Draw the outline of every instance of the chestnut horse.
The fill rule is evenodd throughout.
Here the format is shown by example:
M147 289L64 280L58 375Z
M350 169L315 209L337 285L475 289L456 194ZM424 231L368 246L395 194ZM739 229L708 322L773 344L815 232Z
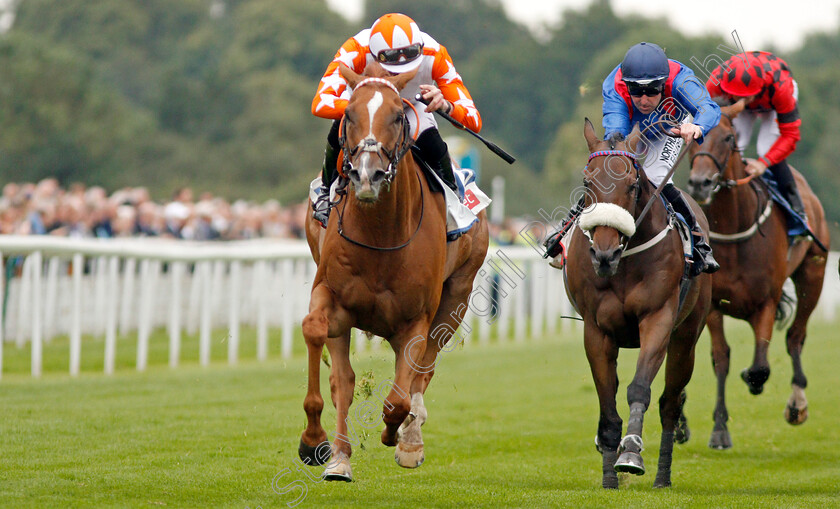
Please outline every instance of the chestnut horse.
M567 293L584 321L584 344L600 403L600 418L596 440L603 457L603 488L618 488L617 470L642 475L645 471L641 455L643 418L650 402L651 384L667 355L664 390L659 400L659 412L662 429L658 470L653 486L664 487L671 485L671 460L675 436L680 441L687 440L688 428L677 430L678 424L685 425L682 410L685 396L684 389L691 377L694 364L694 349L710 307L711 278L707 273L686 281L684 300L680 298L685 262L683 245L672 216L659 197L640 222L638 217L656 190L637 163L633 153L640 136L637 125L626 141L612 138L608 141L599 140L588 118L583 131L591 154L584 178L586 208L570 240L566 268ZM627 390L630 413L626 435L621 439L622 421L616 409L617 380L617 360L620 348L640 348L635 375ZM699 224L706 229L705 218L697 205L693 203Z
M793 363L792 393L784 410L785 419L791 424L801 424L807 419L806 378L802 368L801 357L808 320L818 301L823 284L827 253L810 240L799 240L789 247L785 213L769 199L767 188L761 179L752 180L746 173L731 120L744 110L741 102L721 108L723 114L718 125L706 135L702 151L696 146L692 148L691 170L688 187L690 193L702 206L709 219L714 253L722 268L713 277L712 310L707 319L711 339L713 367L717 378L717 399L714 415L714 426L709 446L718 450L733 447L727 426L728 414L725 402L725 383L729 371L730 349L724 334L723 314L745 320L752 326L755 338L755 349L752 365L740 373L753 395L761 394L770 372L767 354L785 279L791 277L795 285L798 302L795 318L787 332L787 351ZM793 170L812 230L826 246L830 238L823 207L802 176Z
M328 463L323 476L328 480L352 480L350 464L352 434L347 432L367 423L358 415L347 416L355 390L355 375L350 363L351 327L385 338L396 354L395 375L387 388L382 414L385 426L380 438L384 445L396 446L395 459L399 465L412 469L422 464L424 456L421 428L427 415L422 397L433 375L436 356L461 324L475 276L484 261L488 245L488 230L485 213L481 211L478 223L454 242L446 242L446 212L443 194L433 193L409 149L412 142L408 120L399 91L414 77L414 72L392 76L374 62L360 76L342 64L340 71L353 92L345 111L341 140L344 157L344 171L351 184L331 215L325 231L310 216L307 226L307 240L318 269L313 282L308 316L303 319L302 328L308 352L308 387L303 406L308 420L298 450L302 460L311 465ZM331 357L330 391L337 415L336 433L331 447L320 421L323 403L320 387L320 365L325 344ZM362 417L374 415L368 408Z

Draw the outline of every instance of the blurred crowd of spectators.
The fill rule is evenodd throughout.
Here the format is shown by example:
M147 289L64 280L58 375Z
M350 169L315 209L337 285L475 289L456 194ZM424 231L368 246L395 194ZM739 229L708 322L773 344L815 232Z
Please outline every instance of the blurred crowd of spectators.
M101 187L73 184L67 189L62 188L55 178L47 178L36 183L7 183L2 189L0 200L0 234L37 235L53 235L75 237L120 237L137 236L160 237L204 241L209 240L238 240L262 238L304 239L305 235L303 228L309 206L304 202L284 207L274 199L260 204L241 200L230 202L205 192L196 198L190 187L180 188L173 193L170 201L163 203L152 201L146 187L121 188L110 195ZM496 245L522 244L519 234L525 221L507 218L503 223L490 225L491 238Z
M151 200L148 190L142 187L119 189L109 196L102 187L73 184L67 189L62 188L56 179L48 178L35 183L9 183L4 186L0 198L0 234L41 234L77 237L111 237L148 236L195 240L238 240L256 238L304 238L303 226L307 207L305 203L284 207L274 199L261 204L240 200L231 203L208 193L195 197L192 190L186 187L176 190L168 203L158 203Z

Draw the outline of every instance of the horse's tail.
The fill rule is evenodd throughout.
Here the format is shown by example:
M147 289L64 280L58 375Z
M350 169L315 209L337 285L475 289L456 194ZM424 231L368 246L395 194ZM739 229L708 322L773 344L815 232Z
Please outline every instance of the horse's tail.
M792 320L797 304L798 300L796 296L795 288L791 280L787 279L782 289L782 294L776 310L775 316L776 330L782 330L786 329Z

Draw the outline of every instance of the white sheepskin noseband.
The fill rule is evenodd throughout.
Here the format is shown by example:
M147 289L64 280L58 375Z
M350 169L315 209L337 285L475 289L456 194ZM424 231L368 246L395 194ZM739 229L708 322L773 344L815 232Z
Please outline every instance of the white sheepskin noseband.
M617 205L609 203L598 203L582 213L579 220L579 226L582 230L587 231L591 230L598 226L605 226L614 228L623 234L628 237L632 237L635 232L635 221L632 215L625 209Z

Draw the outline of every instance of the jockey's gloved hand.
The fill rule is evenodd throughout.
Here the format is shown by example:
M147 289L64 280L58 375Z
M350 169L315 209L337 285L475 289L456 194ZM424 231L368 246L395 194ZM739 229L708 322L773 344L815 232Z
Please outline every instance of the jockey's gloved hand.
M543 258L553 258L563 253L564 247L561 241L565 231L561 229L550 235L543 244L546 249Z

